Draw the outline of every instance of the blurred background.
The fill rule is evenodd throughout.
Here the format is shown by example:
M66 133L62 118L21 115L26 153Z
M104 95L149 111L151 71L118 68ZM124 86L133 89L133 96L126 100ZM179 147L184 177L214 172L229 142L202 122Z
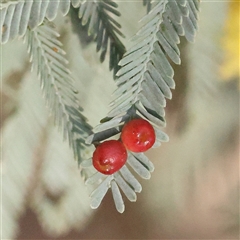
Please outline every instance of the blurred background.
M90 210L88 192L82 181L77 164L67 143L62 141L62 134L54 127L41 94L39 81L35 72L30 72L30 66L26 48L21 39L1 46L1 71L2 75L1 102L1 121L0 125L2 138L1 191L2 195L1 212L2 239L239 239L239 73L239 1L202 1L199 17L199 30L194 44L189 44L182 38L181 47L182 65L174 66L175 72L176 88L173 92L173 99L167 103L166 114L167 126L164 130L170 137L169 143L165 143L159 148L150 150L147 154L156 167L149 181L141 180L143 190L136 203L125 201L126 211L120 215L115 209L111 194L107 194L98 210ZM108 59L101 65L99 61L99 56L95 51L95 43L87 44L88 38L75 32L77 26L82 33L77 19L73 16L64 18L60 16L56 21L69 62L69 66L76 80L79 99L91 124L95 127L109 110L108 105L112 99L112 93L116 87L108 68ZM128 39L139 29L138 20L147 12L140 2L130 2L119 2L122 30L126 36L124 43L129 46Z

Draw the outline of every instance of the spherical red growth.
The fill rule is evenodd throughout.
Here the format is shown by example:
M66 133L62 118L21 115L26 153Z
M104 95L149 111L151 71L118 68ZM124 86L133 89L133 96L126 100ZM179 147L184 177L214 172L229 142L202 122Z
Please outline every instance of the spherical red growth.
M151 124L147 121L143 119L134 119L125 124L125 125L122 130L121 135L121 139L123 143L127 149L133 152L144 152L151 148L155 142L156 138L154 129Z
M115 140L109 140L99 144L94 151L92 161L93 159L93 166L94 166L96 170L104 174L108 175L112 174L117 171L126 163L127 157L127 153L126 149L122 143L122 142Z

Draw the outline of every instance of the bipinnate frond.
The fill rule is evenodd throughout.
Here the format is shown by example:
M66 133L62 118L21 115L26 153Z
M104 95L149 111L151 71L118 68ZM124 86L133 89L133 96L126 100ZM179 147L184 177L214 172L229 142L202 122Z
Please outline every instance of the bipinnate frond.
M115 93L116 98L112 103L112 109L107 117L114 117L120 114L123 114L134 105L139 112L145 117L158 126L165 126L164 113L164 108L166 105L166 98L171 99L172 95L171 88L175 88L175 84L173 78L174 72L169 60L176 64L180 64L180 52L177 45L180 41L179 36L185 36L189 41L193 41L197 26L197 8L194 1L172 1L160 1L142 20L145 24L140 30L131 40L135 43L126 53L123 58L119 63L121 67L117 74L118 78L117 80L118 88Z
M111 0L105 1L107 0L93 0L91 1L81 1L79 8L78 16L81 20L82 25L88 25L88 35L93 35L97 45L96 49L101 52L100 59L102 63L105 59L106 54L109 50L110 56L109 66L110 70L114 69L114 74L119 69L118 64L119 61L122 57L126 50L123 44L119 38L119 36L124 37L124 36L120 30L121 26L112 16L120 16L120 12L117 10L118 4Z
M171 99L172 97L171 89L175 88L175 83L173 79L174 73L170 61L176 64L180 64L180 51L177 45L180 43L180 36L185 36L188 41L193 41L197 28L197 17L199 6L199 0L165 0L157 3L153 8L142 20L143 26L132 39L133 45L124 55L118 64L122 67L117 73L117 83L118 87L115 93L115 100L111 103L112 109L106 118L102 120L101 124L93 129L93 134L87 139L87 143L93 143L105 140L112 137L116 138L126 122L134 118L143 118L149 121L154 127L157 139L155 147L159 146L163 142L168 141L168 136L158 128L165 127L165 115L164 108L166 105L166 98ZM117 186L119 184L115 177L120 175L125 183L124 186L129 186L133 191L137 192L134 186L123 176L126 170L131 179L135 178L126 166L118 172L101 181L102 177L101 174L96 174L99 178L101 183L92 194L93 202L97 202L96 206L100 203L108 188L111 187L110 183L114 182L112 185L113 196L118 211L122 212L124 209L124 204L120 193ZM144 178L150 178L150 173L153 169L152 163L147 158L144 154L137 154L129 152L127 164L131 166L137 174Z
M55 1L49 0L17 0L13 1L5 1L0 4L0 28L2 29L0 32L0 43L4 44L18 36L24 36L28 28L33 29L43 23L45 18L49 20L49 21L53 21L56 17L59 11L65 16L69 11L71 3L74 5L79 4L80 0L53 0Z
M41 86L45 100L53 115L55 122L63 132L64 139L68 139L69 143L73 150L74 154L80 164L82 159L81 152L86 146L85 141L86 136L91 132L91 126L87 123L86 118L81 114L82 109L79 105L73 85L73 80L69 71L66 66L68 62L65 58L65 52L61 49L62 44L56 38L60 35L52 29L47 23L32 30L28 31L27 35L28 45L28 50L30 54L30 59L32 63L32 67L36 69L41 82Z

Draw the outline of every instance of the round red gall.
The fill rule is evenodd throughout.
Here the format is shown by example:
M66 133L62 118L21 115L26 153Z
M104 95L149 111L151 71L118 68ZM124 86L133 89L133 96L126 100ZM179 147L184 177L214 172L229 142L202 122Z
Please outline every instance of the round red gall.
M121 139L123 143L127 149L133 152L144 152L151 148L155 142L156 138L154 129L151 124L147 121L143 119L133 119L125 124L122 130L121 135Z
M93 165L97 171L107 175L110 175L121 169L126 162L127 160L127 152L125 147L122 142L121 142L117 140L109 140L99 144L94 151L92 161L93 161Z

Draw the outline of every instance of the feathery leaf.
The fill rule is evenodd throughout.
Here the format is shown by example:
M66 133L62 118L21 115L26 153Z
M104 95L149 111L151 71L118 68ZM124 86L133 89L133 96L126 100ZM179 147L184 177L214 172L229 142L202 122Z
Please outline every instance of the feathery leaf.
M33 30L29 30L27 35L28 39L28 49L33 68L36 68L39 77L41 82L41 86L47 105L50 109L53 115L55 122L63 132L64 138L68 140L70 145L73 149L75 157L77 158L79 163L82 161L81 151L86 147L85 142L85 137L91 132L91 128L89 124L87 124L86 119L81 112L82 110L75 95L72 78L70 72L66 67L67 61L64 56L65 52L61 48L62 43L57 40L59 34L46 24Z
M42 24L45 18L51 21L55 19L59 10L64 16L69 12L71 1L74 6L80 3L80 0L63 0L65 1L59 0L50 1L48 0L20 0L16 1L5 1L2 3L0 3L0 28L2 29L0 32L0 43L4 44L18 36L24 36L28 28L33 29L38 26Z
M174 72L169 60L176 64L180 64L180 52L177 45L180 41L179 36L185 36L187 40L193 41L197 28L197 15L199 2L191 0L190 1L164 0L157 3L147 15L142 20L143 26L132 39L133 45L124 55L119 64L121 67L117 74L117 82L118 88L115 92L116 99L111 103L112 110L108 114L103 123L94 128L93 133L87 140L88 144L97 141L101 141L119 134L124 124L131 119L136 118L143 118L151 122L154 127L157 139L154 147L158 146L163 142L168 141L168 136L158 128L165 126L164 109L166 105L166 98L171 99L172 96L171 89L175 87L175 83L173 79ZM144 154L137 154L129 152L127 163L139 176L145 179L149 179L154 168L152 164ZM104 192L96 188L95 192L101 192L101 200L106 192L106 188L113 186L113 194L117 210L121 213L124 209L123 204L117 187L118 181L114 179L121 173L123 177L127 174L126 182L130 179L134 179L134 184L136 184L136 179L125 165L119 172L113 174L106 185ZM133 188L135 192L140 189ZM110 181L115 181L112 185ZM122 188L126 184L121 184ZM127 187L123 192L127 192ZM132 186L130 182L128 186Z
M123 44L119 38L119 36L124 37L124 36L120 30L121 26L112 16L120 16L120 12L116 9L118 6L116 3L110 0L106 1L107 0L102 0L98 1L95 0L91 1L81 1L81 6L75 5L79 7L78 14L79 18L81 18L82 25L88 25L88 35L93 35L97 45L97 51L101 51L100 59L102 63L105 60L106 54L109 50L110 55L110 59L109 66L110 70L114 69L114 75L119 68L118 63L121 58L125 52L125 48Z

